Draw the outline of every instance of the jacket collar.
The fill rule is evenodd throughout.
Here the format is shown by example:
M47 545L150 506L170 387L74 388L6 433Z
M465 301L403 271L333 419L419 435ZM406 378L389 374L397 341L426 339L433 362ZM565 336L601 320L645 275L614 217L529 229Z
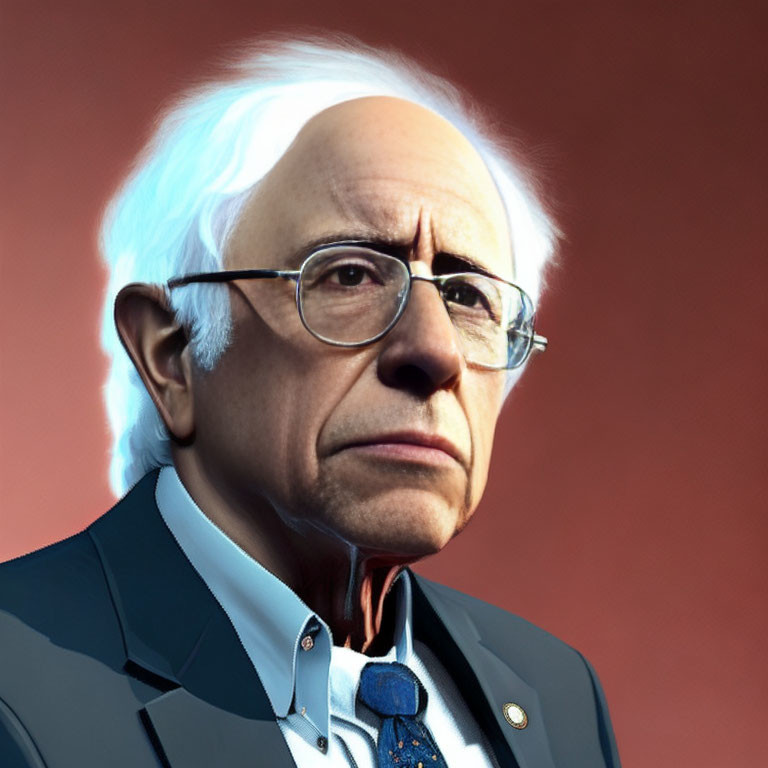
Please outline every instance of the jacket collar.
M160 694L146 704L141 717L158 752L171 768L203 768L220 762L222 745L227 744L227 765L234 768L254 766L254 755L270 754L270 766L295 766L272 712L267 695L226 614L186 558L160 516L154 497L158 471L146 475L121 502L87 529L99 553L123 634L128 672L158 687ZM449 591L413 574L414 636L433 650L456 680L503 766L554 768L536 692L520 678L470 615ZM506 702L515 702L526 710L530 722L524 730L513 729L504 718L503 707Z
M158 471L146 475L119 504L88 528L103 565L123 634L127 671L160 689L160 695L147 703L140 715L161 758L173 768L206 768L220 763L222 745L227 744L227 765L236 768L254 766L254 755L267 754L274 756L273 766L295 766L260 681L224 612L179 548L158 512L154 495Z

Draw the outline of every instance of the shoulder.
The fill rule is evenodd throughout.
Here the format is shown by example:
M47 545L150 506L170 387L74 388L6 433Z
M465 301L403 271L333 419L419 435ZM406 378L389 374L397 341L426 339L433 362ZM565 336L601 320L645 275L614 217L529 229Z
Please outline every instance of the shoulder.
M585 691L592 696L597 680L593 667L580 652L559 638L521 617L489 603L438 583L417 577L417 583L434 605L444 612L462 614L470 621L480 643L499 658L512 664L519 675L543 694L550 690L561 698L564 690Z
M52 632L54 637L69 627L84 635L100 618L114 614L114 606L99 546L106 539L116 539L121 543L128 557L133 557L136 551L131 542L143 539L139 509L154 505L154 489L157 471L147 475L120 501L85 530L59 542L10 561L0 564L0 613L11 615L32 626Z
M550 633L519 616L484 601L438 583L416 576L416 582L443 621L453 621L453 631L461 631L465 626L467 635L472 635L488 650L500 659L511 664L518 675L544 695L552 688L561 699L564 689L574 693L591 688L590 669L582 655L576 650Z
M141 565L135 542L146 539L140 509L154 506L154 489L157 471L145 476L124 498L82 532L22 557L0 564L0 622L21 624L48 638L55 645L107 661L112 651L124 661L122 631L102 550L105 541L117 540L119 549L138 569Z
M469 619L481 635L484 645L498 637L522 661L535 662L539 657L562 658L565 663L578 661L582 665L581 655L573 648L550 633L521 617L492 604L457 590L415 575L415 582L432 604L438 609L449 613L462 613Z
M64 618L71 625L76 617L88 623L99 609L109 609L111 604L99 557L87 530L55 544L0 565L0 611L16 616L23 622L49 631Z
M153 754L136 714L145 698L157 692L126 674L126 656L123 632L92 527L67 539L0 565L0 765L10 758L12 765L127 765L146 764Z
M33 645L37 652L64 648L112 663L118 663L122 646L121 632L99 556L87 530L63 541L0 565L0 631L3 636L4 656L7 662L6 671L12 666L9 659L19 660L29 656ZM32 637L46 641L43 645L32 641Z

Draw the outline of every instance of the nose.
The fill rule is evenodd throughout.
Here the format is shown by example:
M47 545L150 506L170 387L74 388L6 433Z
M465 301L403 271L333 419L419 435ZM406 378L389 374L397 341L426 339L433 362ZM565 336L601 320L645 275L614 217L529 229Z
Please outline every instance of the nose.
M386 385L407 390L421 397L427 396L440 389L451 389L458 385L466 365L457 334L436 286L415 278L412 285L409 301L398 323L382 341L378 359L378 376Z

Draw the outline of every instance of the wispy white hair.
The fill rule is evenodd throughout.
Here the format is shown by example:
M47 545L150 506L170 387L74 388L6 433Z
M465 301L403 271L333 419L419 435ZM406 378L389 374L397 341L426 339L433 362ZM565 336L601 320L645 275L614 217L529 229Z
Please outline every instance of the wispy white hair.
M101 236L102 252L110 273L103 315L102 344L112 361L104 393L114 440L109 480L115 493L121 495L152 468L171 463L170 439L155 407L118 338L113 319L114 299L120 288L131 282L165 284L169 278L191 272L220 270L226 238L250 189L275 165L307 121L328 107L363 96L392 96L414 102L448 119L474 146L492 174L508 215L516 282L536 301L541 289L541 272L554 247L556 232L536 195L530 178L500 144L491 139L481 117L456 88L399 54L377 50L346 38L269 41L253 47L232 66L232 77L189 91L167 112L136 166L106 210ZM178 319L188 330L196 364L211 370L228 344L232 329L227 288L219 285L193 285L169 296ZM513 371L508 390L517 377Z

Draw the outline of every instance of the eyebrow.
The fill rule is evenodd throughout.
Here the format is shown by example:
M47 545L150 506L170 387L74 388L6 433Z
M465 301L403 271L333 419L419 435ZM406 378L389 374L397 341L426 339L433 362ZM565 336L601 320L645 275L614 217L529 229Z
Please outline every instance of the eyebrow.
M301 264L314 250L322 247L336 245L355 245L367 247L399 258L405 262L409 261L409 255L412 249L412 242L399 239L389 239L380 235L374 235L370 232L353 232L347 231L323 235L306 242L293 254L289 261L291 265L298 269ZM439 250L434 256L433 261L446 265L434 274L449 274L455 272L467 272L481 274L491 278L499 279L499 276L490 271L469 256Z

